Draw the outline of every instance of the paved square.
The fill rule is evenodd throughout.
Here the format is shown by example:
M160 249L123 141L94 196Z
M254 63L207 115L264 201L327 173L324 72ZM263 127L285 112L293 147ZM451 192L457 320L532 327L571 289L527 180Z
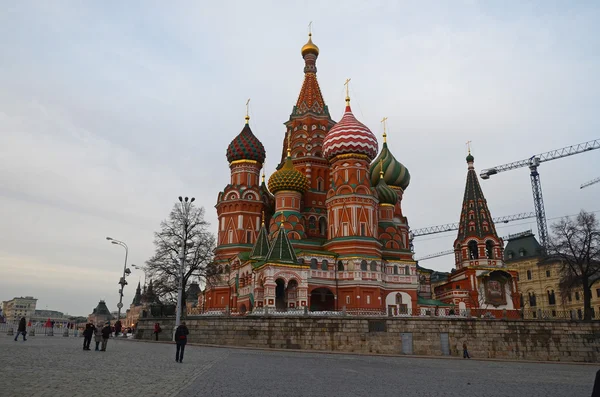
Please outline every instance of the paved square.
M145 396L316 396L479 396L492 397L520 396L541 397L590 396L597 367L589 365L524 363L479 361L475 360L361 356L330 354L282 352L187 346L183 365L175 363L175 345L159 343L116 340L110 339L106 352L82 351L83 338L75 338L34 336L23 342L14 342L10 336L0 335L0 396L112 396L118 395Z

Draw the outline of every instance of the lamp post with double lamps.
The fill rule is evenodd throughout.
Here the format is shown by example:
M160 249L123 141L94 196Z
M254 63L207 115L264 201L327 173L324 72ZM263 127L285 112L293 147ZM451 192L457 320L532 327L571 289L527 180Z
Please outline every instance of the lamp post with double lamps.
M118 321L120 321L120 316L123 305L122 301L123 297L123 292L124 286L128 284L124 278L132 273L129 268L127 268L128 247L127 244L119 240L114 239L110 237L106 237L106 240L110 241L113 244L121 246L125 249L125 261L124 265L123 274L118 283L120 286L119 293L120 299L119 297L119 302L117 306L118 310Z
M177 242L177 244L179 251L179 259L178 286L178 292L176 314L175 330L180 326L181 320L182 303L183 285L183 281L187 249L193 247L193 242L188 240L188 228L189 214L191 205L195 200L194 196L191 198L179 196L178 199L180 203L183 220L183 231L182 240ZM174 332L173 337L174 339Z

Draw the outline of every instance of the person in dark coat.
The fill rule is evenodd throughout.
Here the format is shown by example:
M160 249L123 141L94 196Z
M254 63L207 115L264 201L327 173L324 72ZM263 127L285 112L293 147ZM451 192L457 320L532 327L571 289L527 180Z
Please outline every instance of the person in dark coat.
M470 359L470 356L468 351L466 342L464 342L463 345L463 358Z
M90 345L92 337L94 333L94 325L90 323L87 323L83 332L84 340L83 346L83 350L90 350Z
M600 397L600 370L596 372L595 382L593 387L592 396L590 397Z
M187 342L187 338L189 331L187 327L185 322L182 322L180 326L178 326L175 333L176 349L176 362L182 363L184 352L185 346Z
M26 326L27 326L25 317L22 317L19 322L19 323L16 335L14 339L16 342L18 339L19 335L23 334L23 341L24 341L28 340L26 338L27 331Z
M101 331L102 337L102 346L101 351L106 351L106 349L107 343L112 331L110 324L111 323L107 321Z
M114 325L115 332L114 336L117 337L121 331L122 329L122 324L120 320L117 320Z

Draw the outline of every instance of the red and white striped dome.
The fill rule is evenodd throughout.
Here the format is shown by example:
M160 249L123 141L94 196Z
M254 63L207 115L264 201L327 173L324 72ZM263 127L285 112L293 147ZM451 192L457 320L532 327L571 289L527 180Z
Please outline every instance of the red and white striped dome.
M323 146L323 154L326 159L330 160L336 156L344 154L362 154L368 156L370 162L377 156L378 150L378 143L374 134L363 124L356 119L353 114L349 105L347 105L342 119L334 126L333 126L324 139Z

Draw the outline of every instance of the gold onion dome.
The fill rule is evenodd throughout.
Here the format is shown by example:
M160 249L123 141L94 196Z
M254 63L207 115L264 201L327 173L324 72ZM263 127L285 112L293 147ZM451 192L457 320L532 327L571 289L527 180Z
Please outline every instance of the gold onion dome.
M312 41L312 35L313 34L309 33L309 38L307 43L302 47L301 52L301 53L303 57L308 54L311 53L318 57L319 53L319 48Z
M308 182L307 177L295 168L288 150L288 155L282 167L270 176L268 183L268 189L274 194L279 191L288 190L304 193L306 190Z

